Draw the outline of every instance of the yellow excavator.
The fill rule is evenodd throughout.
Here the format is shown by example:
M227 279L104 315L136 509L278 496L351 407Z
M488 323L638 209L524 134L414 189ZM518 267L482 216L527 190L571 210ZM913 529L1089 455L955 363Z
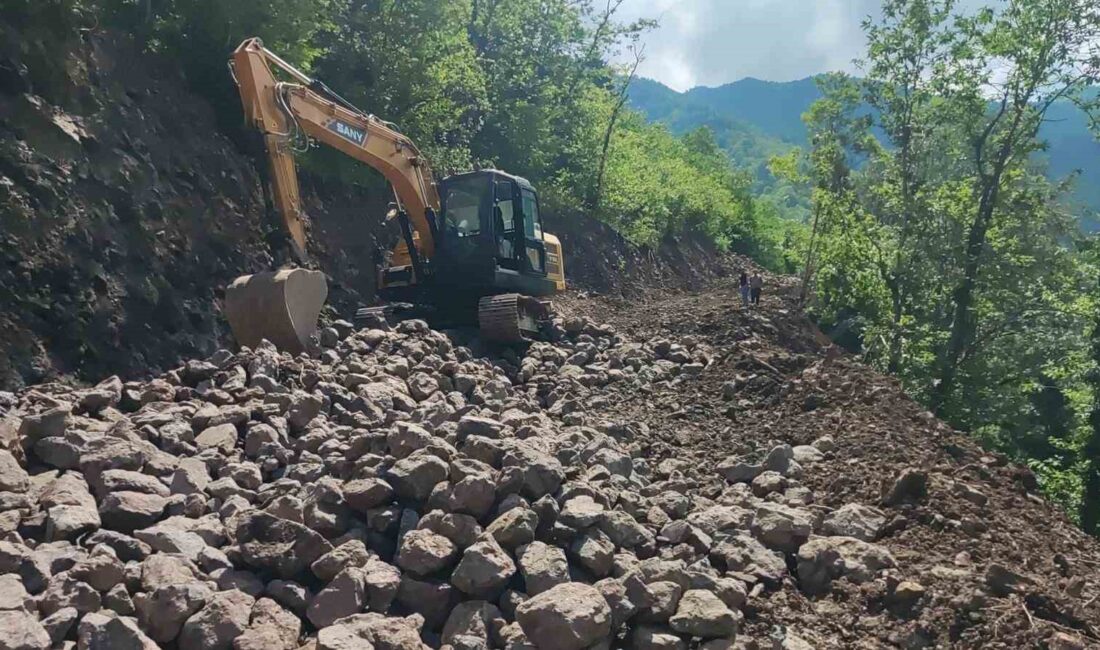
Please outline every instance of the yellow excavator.
M379 295L385 301L410 305L449 324L478 324L484 339L511 343L538 338L551 309L548 297L565 289L563 257L559 239L543 231L537 192L526 179L496 170L480 170L453 175L436 182L429 165L412 141L398 131L395 125L359 110L321 82L307 76L264 47L259 38L246 39L232 54L229 68L238 86L247 122L262 135L267 156L267 183L298 267L239 277L227 289L224 308L238 344L252 346L265 339L290 352L302 351L317 327L317 318L328 294L324 273L304 267L312 265L308 251L307 222L301 204L294 153L316 143L327 145L381 172L392 188L395 197L386 218L397 222L402 237L378 268Z

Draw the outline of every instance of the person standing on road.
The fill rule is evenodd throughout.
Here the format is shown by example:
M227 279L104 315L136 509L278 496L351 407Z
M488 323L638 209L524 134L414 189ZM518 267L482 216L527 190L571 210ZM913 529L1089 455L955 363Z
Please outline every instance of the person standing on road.
M762 290L763 282L761 275L757 271L752 277L750 281L751 299L752 304L757 305L759 304Z
M749 277L746 271L742 270L739 277L739 287L743 306L749 306L750 300L750 296Z

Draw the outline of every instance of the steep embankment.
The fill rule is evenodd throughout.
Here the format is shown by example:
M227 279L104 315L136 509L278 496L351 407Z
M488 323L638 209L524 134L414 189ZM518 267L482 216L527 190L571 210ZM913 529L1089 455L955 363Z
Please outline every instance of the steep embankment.
M226 282L237 275L270 267L262 197L253 162L217 131L211 107L190 93L174 66L140 54L126 39L88 33L80 40L58 41L55 34L0 25L0 67L4 72L0 90L0 348L0 386L16 386L61 374L87 378L114 372L130 374L168 366L184 356L210 353L227 334L216 301ZM379 231L359 225L352 234L336 226L320 232L320 255L342 282L353 287L360 281L341 250L356 253ZM319 221L351 223L350 206L370 205L371 197L356 196L342 187L327 203L308 197L309 210ZM344 249L327 246L326 237L332 230Z
M81 39L61 40L54 32L0 25L0 284L0 388L12 388L60 376L89 381L114 372L127 377L162 370L184 358L205 355L227 343L229 335L218 305L226 284L238 275L270 268L278 227L267 220L255 160L218 131L211 106L188 89L174 63L139 53L126 38L88 32ZM314 256L330 276L335 315L348 315L358 303L371 301L374 291L373 252L380 246L388 248L397 237L380 219L389 196L303 176L304 205L313 222ZM712 250L688 238L646 253L630 246L607 227L578 215L565 219L548 218L547 228L560 234L567 245L570 280L601 291L634 292L641 286L701 278L720 270Z

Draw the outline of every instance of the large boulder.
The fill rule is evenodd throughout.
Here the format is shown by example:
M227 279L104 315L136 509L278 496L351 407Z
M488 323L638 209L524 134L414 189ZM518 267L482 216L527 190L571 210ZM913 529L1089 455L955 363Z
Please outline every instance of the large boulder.
M143 633L135 621L131 618L120 616L113 612L103 611L86 614L81 620L77 629L77 647L81 650L158 650L159 646Z
M242 559L252 567L272 571L281 577L289 579L307 569L318 559L332 550L331 544L318 533L302 524L278 517L262 511L246 511L231 520L232 535L239 545Z
M179 650L230 650L234 640L247 629L255 599L242 591L230 590L216 593L208 600L203 608L189 618L181 630L178 641Z
M591 585L572 582L555 586L521 603L516 609L516 618L528 639L540 650L581 650L604 640L611 633L611 610L601 593Z
M826 535L852 537L868 542L875 541L886 521L885 515L877 509L857 503L849 503L830 513L822 520L821 530Z
M48 650L51 646L51 639L45 628L41 625L35 615L24 610L11 610L9 611L0 611L0 648L7 650Z
M825 537L811 539L799 549L797 557L797 571L801 589L810 594L818 594L827 590L834 579L844 578L856 583L862 583L874 579L880 570L897 566L893 556L883 547L850 537Z
M452 584L461 591L471 596L488 596L500 591L514 575L516 567L511 557L496 541L492 536L487 535L466 549L451 577Z
M731 637L736 631L736 621L734 613L713 593L707 590L693 589L685 592L680 599L676 612L669 620L670 627L677 632L703 638Z

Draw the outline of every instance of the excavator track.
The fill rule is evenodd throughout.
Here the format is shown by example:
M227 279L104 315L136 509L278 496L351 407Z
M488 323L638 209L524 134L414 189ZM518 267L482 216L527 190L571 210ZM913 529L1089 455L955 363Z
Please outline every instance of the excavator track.
M542 330L541 323L549 316L550 308L549 303L526 296L512 293L484 297L479 300L478 309L478 318L481 336L485 340L500 343L518 343L538 339Z

